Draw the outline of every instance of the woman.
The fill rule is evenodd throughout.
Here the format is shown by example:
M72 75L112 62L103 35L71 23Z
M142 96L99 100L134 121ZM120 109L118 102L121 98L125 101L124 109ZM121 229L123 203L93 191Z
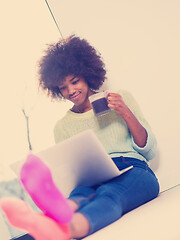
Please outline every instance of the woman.
M28 172L25 164L23 170L24 178L22 182L35 202L45 214L38 215L36 212L31 213L31 222L28 214L30 211L26 205L22 202L18 202L25 211L17 214L24 220L23 225L20 217L13 222L7 213L7 198L1 205L11 223L28 231L38 240L45 239L58 239L81 238L93 233L119 219L122 215L135 208L151 200L157 196L159 192L159 185L155 175L148 166L148 161L152 159L156 153L156 140L133 97L127 91L107 92L107 97L108 105L111 111L100 117L95 117L91 105L89 101L89 97L97 92L106 78L106 71L102 60L100 54L85 40L75 36L70 37L55 44L50 45L41 60L40 65L40 85L47 93L51 97L57 99L65 99L72 102L73 106L62 119L57 122L54 130L55 142L57 143L87 129L92 129L97 136L116 165L120 170L133 164L133 169L101 185L90 187L79 186L73 190L68 199L64 201L62 194L56 188L50 177L43 177L49 171L36 156L30 156L28 164L34 169L35 164L39 161L39 165L36 169L37 174ZM41 191L41 183L46 179L51 187L51 194L48 194L48 190L44 186L44 192L40 197L37 190ZM73 209L73 213L67 224L61 224L60 218L65 218L68 212L71 216L70 209ZM32 174L36 177L36 190L29 187ZM52 229L48 231L46 227L49 223L51 221ZM18 212L12 207L10 212ZM44 199L49 199L45 204ZM59 210L58 214L54 209ZM68 211L63 212L63 208ZM36 219L36 228L34 223Z

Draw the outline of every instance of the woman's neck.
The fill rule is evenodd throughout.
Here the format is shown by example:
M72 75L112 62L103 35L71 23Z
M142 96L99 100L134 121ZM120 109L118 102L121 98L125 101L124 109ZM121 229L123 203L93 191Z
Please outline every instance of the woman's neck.
M72 111L76 113L83 113L88 111L92 109L91 104L88 106L80 106L74 105L71 110Z
M92 107L89 101L88 97L94 94L95 94L95 92L91 90L88 95L87 100L86 102L81 105L74 105L71 110L72 111L76 113L83 113L88 111L92 109Z

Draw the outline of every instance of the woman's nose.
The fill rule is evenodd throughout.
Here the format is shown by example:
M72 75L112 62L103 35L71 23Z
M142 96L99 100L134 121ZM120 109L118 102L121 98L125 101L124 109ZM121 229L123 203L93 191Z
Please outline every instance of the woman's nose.
M74 86L68 86L68 93L70 96L74 94L75 92Z

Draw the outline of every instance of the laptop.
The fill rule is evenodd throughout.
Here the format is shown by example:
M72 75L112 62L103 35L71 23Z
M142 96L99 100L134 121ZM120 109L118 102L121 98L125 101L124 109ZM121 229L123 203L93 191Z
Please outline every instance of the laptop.
M100 184L120 175L121 174L131 169L134 166L131 166L120 171L116 166L110 157L106 152L103 146L96 135L92 130L86 130L72 137L50 147L37 153L32 153L41 158L44 162L50 169L52 173L53 179L56 185L67 198L70 193L75 187L80 185L85 186L92 186ZM19 176L21 168L26 159L13 163L11 167L15 173Z

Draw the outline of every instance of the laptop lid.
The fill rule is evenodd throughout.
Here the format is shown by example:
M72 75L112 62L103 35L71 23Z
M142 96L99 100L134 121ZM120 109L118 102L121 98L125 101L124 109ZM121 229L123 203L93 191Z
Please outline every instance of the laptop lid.
M100 184L121 174L121 173L105 150L103 146L97 137L92 130L86 130L68 139L63 141L35 154L43 160L46 165L50 168L54 181L59 189L61 190L66 197L69 196L70 192L78 185L89 186ZM21 167L25 160L14 163L10 166L19 177Z

